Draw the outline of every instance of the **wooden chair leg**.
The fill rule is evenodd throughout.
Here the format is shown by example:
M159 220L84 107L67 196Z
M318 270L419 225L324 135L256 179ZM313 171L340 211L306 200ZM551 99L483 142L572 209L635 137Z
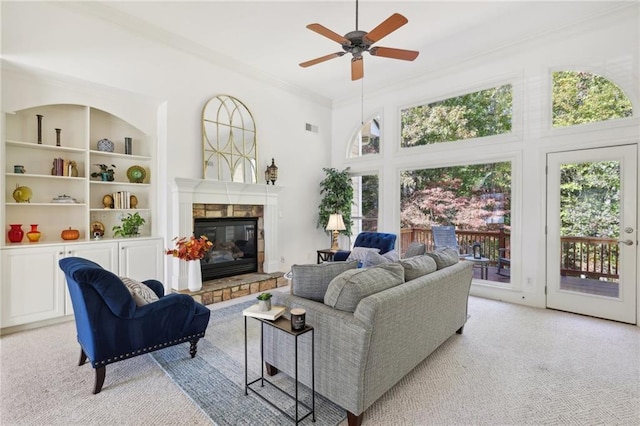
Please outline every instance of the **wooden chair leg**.
M191 358L194 358L197 352L197 344L199 340L200 339L190 340L190 352Z
M81 349L80 357L79 360L79 364L77 365L82 366L87 360L87 356L82 348Z
M101 390L105 380L106 372L106 366L102 366L95 369L96 376L95 377L95 383L94 387L93 394L98 394Z
M356 415L348 411L347 410L347 414L348 426L360 426L362 422L363 414L362 412L360 415Z

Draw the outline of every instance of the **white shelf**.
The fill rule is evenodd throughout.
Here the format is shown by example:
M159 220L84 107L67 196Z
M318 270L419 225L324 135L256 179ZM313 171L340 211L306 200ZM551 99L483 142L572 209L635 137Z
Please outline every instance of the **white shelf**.
M93 212L109 213L110 212L121 212L125 213L130 212L147 212L152 210L147 208L124 209L113 209L95 208L91 208L90 211Z
M66 207L85 207L88 205L85 203L52 203L54 202L48 203L30 203L32 202L25 203L21 203L10 202L6 203L6 207L14 207L18 206L23 207L40 207L44 206L48 207L50 206L61 207L59 206Z
M66 147L62 146L39 144L31 142L27 142L11 140L7 140L6 143L7 146L16 147L26 149L43 150L63 152L68 152L83 153L87 150L80 148Z
M23 174L17 173L4 173L8 177L21 177L41 179L45 179L49 180L52 179L62 179L69 180L84 181L87 179L83 177L63 176L51 175L37 174L21 173Z
M95 150L89 150L90 154L93 156L102 156L115 158L122 159L126 159L146 161L150 161L152 158L148 156L135 155L112 152L108 152Z
M143 188L144 187L149 187L152 185L148 183L136 183L120 181L102 181L94 180L96 181L91 181L89 182L93 185L117 185L122 186L122 185L139 187Z

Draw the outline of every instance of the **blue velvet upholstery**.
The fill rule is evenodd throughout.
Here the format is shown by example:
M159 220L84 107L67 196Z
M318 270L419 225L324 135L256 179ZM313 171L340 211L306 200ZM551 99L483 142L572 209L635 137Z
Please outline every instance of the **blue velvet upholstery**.
M191 296L183 294L171 294L164 296L164 286L156 280L142 281L158 295L160 300L138 307L128 289L116 275L104 269L99 265L86 259L77 257L68 257L60 260L59 265L65 274L74 311L78 341L81 347L81 366L88 357L93 368L102 370L96 370L96 385L93 393L100 392L105 373L104 366L111 363L188 341L191 345L190 354L195 357L197 341L204 336L210 315L209 309L194 300Z
M371 232L361 232L357 237L354 243L354 247L361 247L376 248L380 249L379 254L383 254L394 249L397 236L391 233ZM347 259L351 251L340 250L334 254L333 259L335 261L343 261Z

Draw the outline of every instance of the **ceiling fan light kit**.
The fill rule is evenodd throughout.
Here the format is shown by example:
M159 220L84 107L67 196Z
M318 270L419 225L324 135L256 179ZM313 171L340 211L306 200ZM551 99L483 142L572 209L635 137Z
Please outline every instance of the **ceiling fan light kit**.
M317 23L307 25L307 28L338 43L342 46L343 51L336 52L298 64L304 68L321 63L334 58L340 57L348 53L352 53L351 68L351 72L352 80L358 80L363 78L364 74L362 53L367 52L374 56L411 61L415 60L420 53L417 51L377 46L372 48L373 44L407 23L408 21L403 15L395 13L369 32L358 30L358 0L356 0L356 30L349 32L342 36L327 28Z

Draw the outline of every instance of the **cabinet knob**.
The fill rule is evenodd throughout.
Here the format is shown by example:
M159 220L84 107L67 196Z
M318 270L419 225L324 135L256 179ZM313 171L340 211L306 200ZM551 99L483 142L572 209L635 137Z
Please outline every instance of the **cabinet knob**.
M62 251L58 253L60 254L58 255L63 256L64 254L64 252Z

